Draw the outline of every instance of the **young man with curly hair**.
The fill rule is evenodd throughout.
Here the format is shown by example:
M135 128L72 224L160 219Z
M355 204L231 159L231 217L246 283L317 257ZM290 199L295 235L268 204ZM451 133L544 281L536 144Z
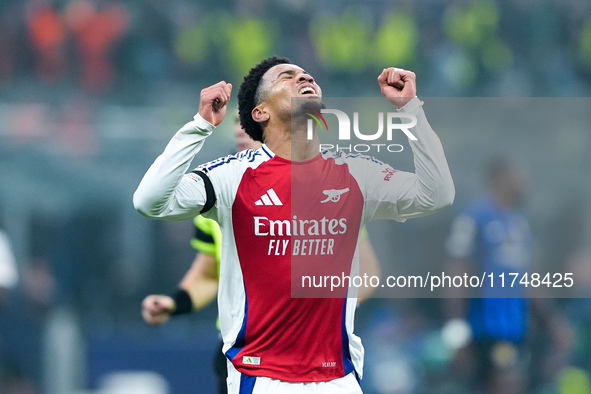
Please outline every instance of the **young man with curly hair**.
M218 301L224 352L228 360L228 393L362 393L358 381L362 377L363 349L360 339L353 333L353 320L357 299L345 297L292 298L292 269L300 263L324 268L339 263L349 274L358 270L358 242L363 225L373 219L388 218L400 221L433 213L450 205L454 197L454 187L440 141L428 123L416 94L415 74L406 70L387 67L377 78L383 95L399 110L416 116L417 124L411 131L419 139L409 142L414 153L415 173L394 170L388 165L369 157L320 150L318 135L307 136L305 108L322 108L322 90L311 75L285 58L272 57L255 66L245 78L238 93L240 120L249 136L264 143L261 148L214 160L186 173L191 162L215 127L223 121L233 86L222 81L201 91L199 109L193 120L180 129L147 172L134 195L134 205L139 212L148 217L172 220L190 219L200 213L219 222L223 236ZM325 199L333 191L339 191L339 197ZM302 99L292 105L292 98Z

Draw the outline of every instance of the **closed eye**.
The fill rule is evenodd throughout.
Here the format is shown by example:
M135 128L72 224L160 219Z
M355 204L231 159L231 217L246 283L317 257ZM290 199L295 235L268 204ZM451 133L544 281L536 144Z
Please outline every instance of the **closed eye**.
M281 72L278 76L277 75L278 79L290 79L294 77L295 73L295 71L293 70L288 70Z

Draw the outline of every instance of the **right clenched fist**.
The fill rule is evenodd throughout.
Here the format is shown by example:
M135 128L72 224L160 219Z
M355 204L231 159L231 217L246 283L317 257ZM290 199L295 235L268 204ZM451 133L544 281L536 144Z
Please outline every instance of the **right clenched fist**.
M221 81L206 88L202 89L200 94L199 115L208 122L215 126L219 125L223 120L225 116L227 108L227 104L231 96L232 84Z
M147 323L154 325L158 325L167 321L176 308L175 302L171 297L164 295L149 295L142 301L142 316Z

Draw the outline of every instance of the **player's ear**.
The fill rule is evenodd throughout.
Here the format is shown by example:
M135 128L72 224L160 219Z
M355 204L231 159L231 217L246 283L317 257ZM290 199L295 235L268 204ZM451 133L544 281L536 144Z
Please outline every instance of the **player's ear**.
M254 108L251 113L253 120L258 123L263 123L269 120L270 115L266 110L259 105Z

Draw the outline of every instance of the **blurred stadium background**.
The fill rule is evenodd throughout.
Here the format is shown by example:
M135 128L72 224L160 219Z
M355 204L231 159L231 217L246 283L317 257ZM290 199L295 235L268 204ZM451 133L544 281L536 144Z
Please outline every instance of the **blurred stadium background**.
M191 222L170 223L147 220L134 211L130 198L143 174L173 133L196 112L200 88L223 79L234 84L233 105L242 75L263 58L275 54L286 56L312 73L328 96L378 96L376 77L388 65L416 71L420 97L581 97L583 104L591 91L591 3L587 0L485 0L349 1L269 0L203 1L177 0L1 0L0 9L0 226L10 237L20 276L17 285L5 291L0 317L0 393L206 393L214 391L210 362L216 338L214 306L156 329L142 323L139 304L146 294L172 290L194 257L188 242L193 232ZM532 191L527 207L542 264L565 267L575 261L587 267L591 262L586 252L591 244L591 219L588 208L591 129L565 130L546 136L541 147L535 129L519 136L518 155L532 175ZM360 308L356 329L367 345L365 393L460 393L463 386L450 372L451 353L438 334L444 319L439 299L372 299ZM482 164L491 155L516 150L508 133L482 135L470 128L470 144L465 146L456 133L442 137L457 187L456 206L438 216L401 225L390 223L370 224L369 231L385 274L390 272L388 261L444 260L442 245L455 212L482 190ZM591 336L585 326L591 321L591 310L587 298L555 300L576 332L569 353L557 358L548 341L550 328L532 326L538 369L531 377L534 393L590 393ZM227 121L207 143L200 162L233 152L233 125ZM588 286L578 296L589 296ZM560 117L562 107L553 108Z

